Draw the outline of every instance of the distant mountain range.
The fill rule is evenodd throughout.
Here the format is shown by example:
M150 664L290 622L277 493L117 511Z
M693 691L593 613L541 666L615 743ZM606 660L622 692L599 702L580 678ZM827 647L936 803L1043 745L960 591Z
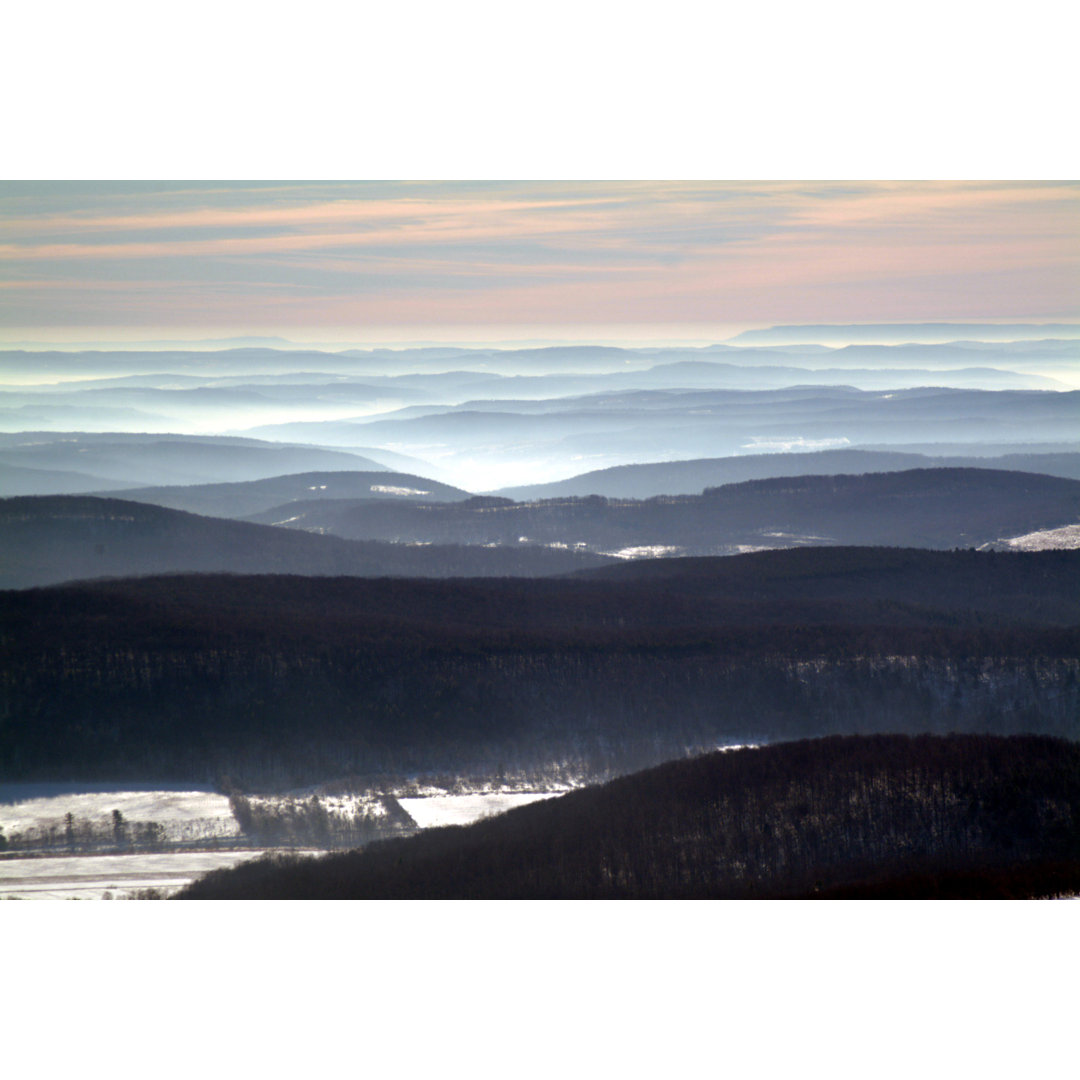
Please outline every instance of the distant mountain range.
M954 323L951 327L882 327L879 335L858 327L785 327L747 332L726 343L696 347L678 346L643 347L562 345L539 348L470 348L464 347L386 348L368 350L254 345L140 350L103 348L74 351L0 349L6 374L17 381L45 384L54 379L91 379L159 373L210 378L227 376L287 374L302 371L358 376L389 376L456 371L511 375L610 373L640 370L681 361L720 361L753 367L773 364L816 367L849 366L855 359L873 359L873 367L904 367L957 368L976 364L1007 368L1034 356L1075 358L1080 325L1054 324L1007 328Z
M748 345L782 345L788 343L832 343L836 342L882 344L913 342L946 342L977 339L988 342L1005 342L1025 339L1080 338L1080 323L1030 323L1010 324L976 323L923 323L919 324L857 324L783 325L743 332L728 340L727 344Z
M951 443L956 454L975 443L1074 442L1080 429L1080 392L994 391L930 388L875 392L832 386L760 391L710 390L640 390L552 400L475 401L459 406L418 407L364 420L285 424L253 430L258 436L346 447L386 444L419 458L436 461L457 487L492 489L568 473L623 464L724 456L767 451L803 451L866 444L891 444L897 451L913 443Z
M489 494L521 501L576 496L600 495L604 497L642 499L661 495L698 494L706 487L784 476L858 474L899 471L920 468L985 468L1023 471L1080 480L1080 453L1007 454L993 457L943 456L883 450L875 451L854 448L798 453L749 454L730 457L617 466L588 472L561 481L500 489Z
M536 349L417 349L338 352L249 348L203 351L4 352L0 402L0 433L46 433L54 442L66 432L158 434L163 439L209 432L347 451L401 472L423 475L470 490L545 482L576 472L633 463L862 445L954 442L957 455L976 444L1075 440L1080 426L1080 337L1070 339L823 346L810 344L645 348L567 346ZM7 464L79 473L142 486L251 479L254 475L123 476L73 461L0 461ZM261 476L336 468L327 460L296 463Z
M126 486L164 485L246 481L314 470L341 470L390 471L388 466L360 454L343 450L272 443L255 439L212 436L154 435L71 432L25 432L17 434L0 434L0 494L76 494L88 490L106 490ZM70 480L74 487L63 487L67 481L56 473L77 473ZM41 472L37 491L26 490L34 484L36 470Z

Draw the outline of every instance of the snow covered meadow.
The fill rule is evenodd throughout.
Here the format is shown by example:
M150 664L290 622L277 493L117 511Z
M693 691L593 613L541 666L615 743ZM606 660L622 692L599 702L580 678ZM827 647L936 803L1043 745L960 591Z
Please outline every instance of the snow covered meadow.
M47 784L0 784L0 899L126 899L148 889L167 895L210 870L234 865L278 846L313 854L330 848L356 845L380 837L447 825L463 825L541 799L555 797L563 791L514 791L448 792L446 788L409 783L399 795L369 792L328 794L311 791L233 798L207 790L121 790L119 785L95 785L115 790L79 791L79 785Z
M513 808L541 800L556 797L563 792L509 792L503 793L453 794L436 794L418 797L401 797L397 801L420 829L434 828L450 825L466 825L486 817L502 813Z
M161 826L161 840L172 843L237 836L241 830L232 814L227 796L206 790L140 790L82 791L57 785L9 784L0 786L0 828L10 842L15 836L33 833L48 835L49 830L65 831L69 814L77 837L78 830L111 828L118 811L121 821L133 827L154 823Z
M199 851L0 859L0 899L45 899L58 900L81 899L130 899L139 891L153 889L167 895L212 870L232 866L263 854L260 849L225 851Z
M209 846L224 843L235 845L241 833L226 796L210 791L161 789L124 790L132 785L91 785L112 790L84 790L89 785L67 784L0 784L0 899L84 899L125 898L140 890L155 889L167 894L212 869L231 865L260 853L254 849L204 850Z

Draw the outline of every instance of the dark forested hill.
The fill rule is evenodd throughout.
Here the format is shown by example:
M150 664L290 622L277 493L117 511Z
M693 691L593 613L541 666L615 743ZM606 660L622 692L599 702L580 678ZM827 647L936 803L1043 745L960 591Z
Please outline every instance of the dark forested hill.
M748 549L789 547L802 544L887 545L939 548L972 547L1041 529L1080 522L1080 481L1012 471L981 469L918 469L861 475L780 477L711 488L696 496L661 496L644 500L608 500L598 496L519 503L490 496L437 505L334 501L290 503L251 518L355 539L516 546L526 544L561 544L605 554L652 548L667 554L730 554Z
M0 588L20 588L88 578L183 572L269 573L425 576L450 576L559 574L607 561L593 555L536 547L515 549L457 548L362 543L242 522L200 516L144 503L87 496L33 496L0 500Z
M309 472L244 482L128 489L116 494L125 499L211 516L241 518L267 511L282 504L297 500L314 501L326 499L370 500L374 499L436 502L468 499L470 495L464 490L416 475L387 471L338 471L334 472Z
M677 597L704 607L714 602L738 605L745 620L784 621L791 618L814 623L823 617L843 623L885 622L913 624L942 617L968 623L972 620L1065 626L1080 624L1080 551L1040 552L1033 562L993 562L982 552L838 547L792 549L752 553L730 558L704 557L630 561L578 572L576 577L662 590L672 604Z
M723 753L677 762L515 810L470 826L437 829L409 838L372 844L362 851L314 859L276 858L209 874L180 893L186 899L451 899L786 898L820 895L927 896L1028 896L1080 891L1080 746L1042 737L832 738Z
M100 582L0 593L0 779L178 777L288 787L336 776L444 771L480 775L557 766L585 776L608 776L728 742L766 742L834 733L951 731L1080 735L1080 552L999 553L808 549L715 560L671 560L620 567L615 580L562 579L439 581L340 578L183 576Z

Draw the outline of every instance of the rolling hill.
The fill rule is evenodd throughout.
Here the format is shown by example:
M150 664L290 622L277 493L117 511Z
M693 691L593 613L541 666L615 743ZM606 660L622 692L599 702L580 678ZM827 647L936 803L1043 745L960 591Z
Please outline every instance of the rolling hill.
M901 450L914 443L949 443L948 454L963 454L970 444L1075 441L1080 424L1080 391L991 391L935 387L866 392L843 386L795 387L770 390L732 390L638 389L551 399L471 400L459 405L414 406L379 416L336 421L287 423L252 429L252 434L325 445L350 446L385 444L420 458L436 460L453 483L469 489L494 489L550 479L574 471L650 461L671 461L783 450L803 451L864 445Z
M99 489L120 484L141 486L245 481L316 470L348 470L389 471L384 464L345 450L278 444L243 438L174 435L90 434L83 432L28 432L0 436L0 466L88 473L99 479Z
M1080 891L1080 746L1060 740L1034 737L834 737L723 753L680 761L520 808L466 827L447 827L315 859L281 856L211 873L180 892L181 899L744 899L828 896L923 897L1024 897Z
M640 501L593 496L522 503L490 496L443 504L302 500L252 516L252 520L317 531L354 539L509 546L564 545L570 549L626 555L661 554L732 554L745 550L811 545L883 545L939 548L975 547L1009 537L1080 522L1080 480L990 469L916 469L860 475L778 477L710 488L698 495L660 496Z
M750 454L728 457L625 465L591 471L556 482L504 488L488 494L520 501L598 495L610 498L644 499L660 495L700 494L705 488L751 480L810 475L858 475L876 472L890 472L921 468L984 468L1035 473L1080 480L1080 453L1046 453L1012 454L989 457L932 455L901 451L853 448L808 452Z
M89 578L187 572L272 573L369 576L523 575L563 573L605 561L586 554L539 548L504 550L362 543L250 523L196 515L140 502L84 496L29 496L0 500L0 588L13 589Z
M92 582L0 593L0 780L178 778L286 789L338 777L401 776L429 772L486 778L508 772L600 779L727 743L758 743L842 733L1038 733L1077 739L1080 713L1080 552L1009 553L878 549L803 549L722 559L662 560L625 564L591 577L454 580L184 575Z
M124 489L121 498L210 516L241 518L267 511L281 504L298 500L311 501L324 499L434 501L464 500L471 496L466 491L420 476L383 470L375 472L374 471L308 472L259 480L233 483ZM104 497L121 493L98 491Z

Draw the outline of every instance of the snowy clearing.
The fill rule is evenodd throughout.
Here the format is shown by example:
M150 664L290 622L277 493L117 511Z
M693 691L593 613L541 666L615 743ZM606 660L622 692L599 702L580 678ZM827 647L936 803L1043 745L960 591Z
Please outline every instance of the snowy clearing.
M149 791L75 792L35 797L0 804L0 826L7 835L61 824L68 813L78 820L102 823L110 819L114 810L118 810L126 821L133 823L156 822L161 823L165 839L188 839L211 836L236 836L240 829L232 814L227 797L213 792L156 790ZM20 794L14 785L2 792L7 797Z
M371 485L370 491L376 493L387 494L401 496L421 496L430 495L432 492L402 486L384 485Z
M438 795L423 797L399 797L398 802L421 829L453 825L465 825L496 814L537 801L557 797L561 792L511 793L452 795Z
M645 546L632 546L609 552L600 553L623 559L656 558L669 556L677 554L682 549L678 546L664 545L649 545Z
M154 887L170 893L211 870L228 867L264 854L263 849L225 852L196 852L85 856L0 860L0 899L104 899L106 892L118 900L136 890Z
M1052 529L1042 530L1007 539L1003 541L1011 550L1028 551L1055 550L1070 550L1080 548L1080 523Z

